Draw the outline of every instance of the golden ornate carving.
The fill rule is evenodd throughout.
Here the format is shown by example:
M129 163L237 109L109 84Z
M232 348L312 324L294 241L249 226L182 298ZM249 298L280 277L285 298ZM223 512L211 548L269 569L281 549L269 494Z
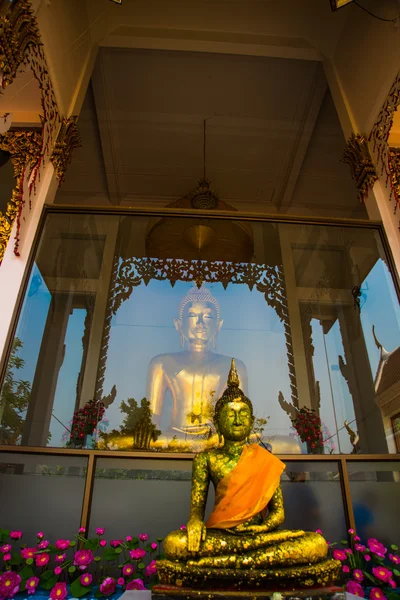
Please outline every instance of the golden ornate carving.
M27 0L23 0L11 2L8 0L0 0L0 83L3 88L12 83L16 75L18 67L25 59L28 46L32 44L36 45L40 45L40 36L35 18L30 4Z
M82 146L77 123L78 117L76 116L71 116L71 117L63 119L61 127L51 156L51 160L54 166L57 178L58 178L60 183L63 181L67 167L71 161L73 150Z
M14 252L18 257L18 244L19 220L23 206L23 186L27 168L29 175L37 171L40 161L42 146L42 138L41 134L33 130L20 130L16 131L10 131L0 136L0 149L10 153L13 166L16 183L9 201L4 216L0 211L0 264L4 256L5 251L11 232L15 220L17 220L17 227L16 240Z
M391 182L392 188L397 199L398 202L400 198L400 148L394 148L392 146L389 150L389 167L391 174Z
M375 167L372 161L369 151L366 136L353 133L349 140L345 151L342 157L342 161L348 163L350 167L352 178L355 180L358 191L358 200L363 203L370 189L378 178Z
M395 199L394 213L396 212L400 202L400 198L398 190L393 184L391 176L389 149L388 142L390 131L392 127L395 112L400 104L400 71L394 81L384 104L373 127L369 136L369 140L373 145L372 152L376 163L380 165L381 171L381 175L384 175L386 180L386 186L390 185L390 200Z

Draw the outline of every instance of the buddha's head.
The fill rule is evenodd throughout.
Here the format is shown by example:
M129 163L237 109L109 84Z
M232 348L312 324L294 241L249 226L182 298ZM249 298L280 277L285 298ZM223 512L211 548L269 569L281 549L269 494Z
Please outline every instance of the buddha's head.
M214 424L219 435L223 436L225 440L234 441L239 441L246 440L252 431L254 422L253 407L251 402L239 387L239 379L236 368L234 359L232 359L232 365L228 376L227 387L222 395L218 400L215 406L214 413Z
M183 348L185 340L191 347L199 349L206 349L211 342L216 348L216 338L224 322L220 318L220 307L217 300L208 289L202 286L199 290L195 285L182 299L180 303L178 318L173 321L176 329L180 335L181 345Z

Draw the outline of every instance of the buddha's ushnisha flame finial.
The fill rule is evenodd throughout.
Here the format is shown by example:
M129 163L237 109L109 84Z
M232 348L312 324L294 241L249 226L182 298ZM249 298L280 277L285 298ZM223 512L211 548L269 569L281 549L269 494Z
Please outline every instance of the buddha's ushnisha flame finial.
M239 387L239 378L236 367L235 360L236 359L232 358L231 365L231 366L228 377L227 384L228 387Z

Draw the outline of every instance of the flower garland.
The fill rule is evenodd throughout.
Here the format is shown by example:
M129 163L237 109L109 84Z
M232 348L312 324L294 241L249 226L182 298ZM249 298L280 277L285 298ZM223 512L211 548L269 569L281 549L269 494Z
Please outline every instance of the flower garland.
M105 411L105 405L100 401L90 400L81 408L74 412L71 429L70 440L70 444L78 445L82 444L86 435L92 435L98 424L102 421Z
M162 538L157 538L157 542L150 542L148 534L143 533L136 537L129 535L122 539L107 540L103 537L105 533L105 528L96 528L96 538L85 538L85 528L80 528L74 539L57 539L53 545L47 540L42 532L38 532L36 545L32 548L20 543L23 531L11 531L0 529L0 599L10 600L19 592L24 591L33 596L39 587L47 591L51 600L64 600L68 597L78 598L94 594L96 598L109 596L117 592L121 593L126 590L143 590L152 583L157 571L155 556L161 557Z
M310 409L306 407L302 407L301 409L297 409L296 416L292 418L292 424L296 431L301 441L307 443L308 448L312 451L316 451L321 450L324 446L324 442L322 432L322 428L321 419L314 409Z

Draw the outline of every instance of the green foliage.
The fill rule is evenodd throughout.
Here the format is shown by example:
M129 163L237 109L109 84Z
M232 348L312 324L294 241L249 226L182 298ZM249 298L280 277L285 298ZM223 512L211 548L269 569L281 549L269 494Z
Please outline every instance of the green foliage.
M24 414L28 407L31 393L31 383L25 380L17 379L16 372L24 367L25 361L17 355L24 344L20 340L17 336L14 340L12 349L6 372L0 399L0 443L13 445L18 444L22 435L24 423Z
M72 582L71 587L71 593L74 598L80 598L86 595L87 593L92 592L92 586L83 586L81 583L79 577Z
M128 398L126 402L122 401L120 405L120 411L126 415L122 422L120 430L115 429L107 433L100 432L100 436L107 446L110 443L118 445L118 443L127 438L132 438L132 448L149 449L152 441L156 441L161 434L161 432L152 421L152 412L150 408L150 403L146 398L142 398L139 405L137 401L133 398Z
M57 581L57 576L50 570L46 570L41 574L40 579L40 584L43 589L48 590L52 589L56 583Z

